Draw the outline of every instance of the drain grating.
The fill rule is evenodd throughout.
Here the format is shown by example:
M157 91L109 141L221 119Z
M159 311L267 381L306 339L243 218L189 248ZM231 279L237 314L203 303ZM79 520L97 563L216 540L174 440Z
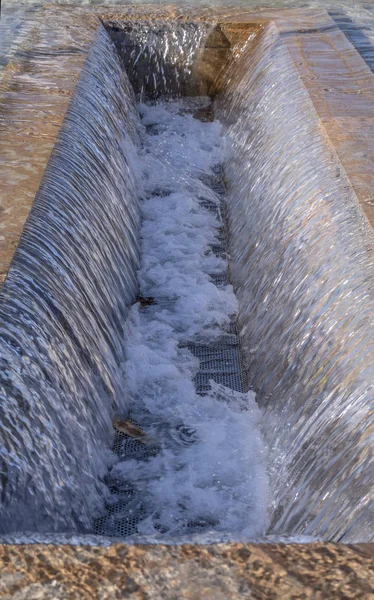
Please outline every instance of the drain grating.
M238 343L232 343L238 340L230 338L231 344L223 341L207 345L200 345L194 344L188 345L188 349L200 360L200 370L196 375L194 379L197 393L202 394L206 393L210 388L209 380L212 380L236 391L241 392L245 392L245 383L243 377L243 371L240 356L240 349Z
M227 255L226 246L222 244L211 244L210 246L211 250L215 255L225 259L227 259Z
M106 483L112 495L111 502L106 504L106 515L95 520L94 528L95 534L124 538L138 533L138 523L146 517L145 500L144 495L132 489L127 489L127 484L123 480L117 481L108 477ZM146 445L131 437L118 431L114 439L113 449L122 461L131 459L139 461L146 460L156 455L159 449L156 445Z
M124 538L137 533L138 529L138 525L141 520L145 518L146 514L144 503L144 498L138 493L132 490L130 490L114 497L114 502L106 506L107 515L96 520L95 525L95 534L102 535L120 537Z
M216 274L211 274L210 276L212 283L213 283L218 287L222 287L220 288L227 286L229 283L228 277L226 273L220 273Z
M114 451L121 459L128 459L145 460L157 454L158 448L156 445L150 445L142 443L135 439L123 433L117 432L113 446Z

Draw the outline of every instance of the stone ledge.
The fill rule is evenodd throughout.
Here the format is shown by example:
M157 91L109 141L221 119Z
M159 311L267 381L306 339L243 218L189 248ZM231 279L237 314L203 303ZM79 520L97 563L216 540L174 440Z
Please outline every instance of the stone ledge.
M118 544L107 547L35 545L0 545L0 598L9 599L108 599L126 598L157 600L236 600L240 598L255 598L259 600L296 599L374 599L374 547L368 544L352 546L319 543L303 544L238 544L234 543L204 546L188 545L176 546L154 545L142 546Z

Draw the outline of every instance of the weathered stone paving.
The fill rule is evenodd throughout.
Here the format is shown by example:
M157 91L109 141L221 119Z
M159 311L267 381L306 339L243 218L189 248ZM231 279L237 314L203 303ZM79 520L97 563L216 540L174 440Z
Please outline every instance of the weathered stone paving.
M129 546L120 544L106 547L34 545L0 547L0 598L21 600L46 599L77 600L134 598L140 600L236 600L240 598L254 598L258 600L297 599L374 599L374 551L365 545L351 546L314 543L305 545L257 544L223 544L207 546L184 545L180 546Z

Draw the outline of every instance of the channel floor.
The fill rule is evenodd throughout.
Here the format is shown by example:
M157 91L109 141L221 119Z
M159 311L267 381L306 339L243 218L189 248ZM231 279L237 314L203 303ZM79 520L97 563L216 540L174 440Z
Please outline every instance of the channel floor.
M187 347L200 362L200 367L194 378L195 387L198 394L203 395L210 389L210 380L238 392L244 392L248 390L242 364L237 322L233 319L228 330L223 332L222 338L208 344L188 343ZM106 507L106 514L95 521L94 528L95 533L99 535L127 538L138 533L138 524L146 517L146 506L139 492L133 489L117 488L116 483L109 479L107 483L112 494L112 498L117 496L118 501L112 502ZM201 203L205 208L215 213L220 223L220 234L219 239L211 248L216 255L228 258L227 237L227 220L225 216L225 189L223 171L221 166L216 168L208 181L204 180L220 199L219 205L205 200ZM121 462L131 459L146 460L155 455L160 449L155 445L145 445L133 438L123 433L116 431L113 449ZM211 275L211 280L217 287L226 286L229 282L229 272ZM195 118L199 118L213 120L213 110L202 112L197 111ZM141 310L148 310L146 306ZM196 530L196 522L193 526Z

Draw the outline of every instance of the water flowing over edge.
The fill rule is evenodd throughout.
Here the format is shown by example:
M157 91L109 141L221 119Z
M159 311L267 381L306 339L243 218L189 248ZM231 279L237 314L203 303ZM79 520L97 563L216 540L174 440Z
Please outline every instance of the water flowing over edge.
M136 270L139 262L137 238L140 217L133 169L129 166L138 138L136 127L138 117L131 88L105 29L100 26L92 49L83 69L64 123L10 269L1 297L2 327L2 457L3 517L0 530L34 528L40 531L89 530L92 518L102 505L107 490L101 481L114 457L109 449L113 438L111 416L116 409L126 409L117 372L123 356L123 330L130 305L137 292Z
M283 9L300 7L298 0L206 0L202 2L198 0L183 0L173 3L168 0L98 0L56 0L52 2L48 0L18 0L16 4L11 0L3 0L3 16L0 25L0 72L2 62L6 62L10 56L15 52L25 34L26 29L30 30L37 10L44 5L71 6L90 6L94 7L98 5L108 6L136 6L140 7L145 4L156 5L168 5L172 4L187 11L190 9L208 7L214 10L215 7L236 7L240 10L267 7ZM374 5L369 3L365 0L357 0L353 3L349 0L306 0L302 2L302 8L316 9L321 8L328 11L338 25L344 32L372 70L374 70Z
M260 405L266 409L264 433L270 449L270 465L274 504L272 531L316 535L332 540L356 541L372 539L371 472L371 446L373 391L373 261L367 243L372 234L366 227L356 200L336 155L328 150L313 106L275 29L271 26L250 43L227 73L226 86L219 102L219 117L228 127L228 136L231 140L226 170L230 184L228 197L232 278L238 298L249 380L257 392Z

